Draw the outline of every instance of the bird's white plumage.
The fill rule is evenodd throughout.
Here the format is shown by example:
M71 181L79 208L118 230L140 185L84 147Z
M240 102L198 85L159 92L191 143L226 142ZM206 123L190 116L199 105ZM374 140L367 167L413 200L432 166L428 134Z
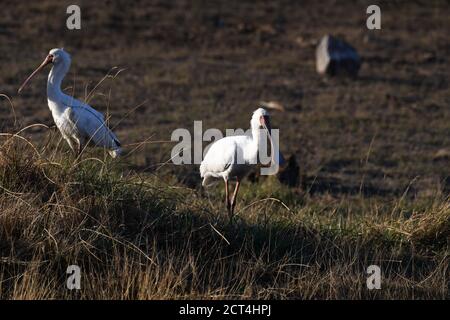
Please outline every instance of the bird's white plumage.
M260 108L254 112L250 122L252 131L252 136L238 135L240 136L231 136L220 139L212 144L200 166L200 174L203 179L203 186L208 186L212 184L215 178L221 178L226 181L234 178L241 179L250 171L253 166L257 164L258 154L258 148L263 137L260 130L260 117L268 116L267 110Z
M50 59L53 64L52 68L48 76L47 87L47 93L48 105L50 109L55 123L63 137L74 151L79 153L88 144L107 149L113 158L121 154L121 150L120 143L116 135L108 128L104 115L87 104L80 101L71 96L64 94L61 90L61 84L64 77L69 70L71 61L70 56L67 52L62 49L52 49L46 59ZM43 64L38 70L46 64Z
M251 164L256 163L257 152L257 148L253 142L252 138L247 136L230 136L219 140L211 146L200 166L200 173L202 178L204 178L203 185L207 186L211 184L214 178L221 178L225 180L236 177L242 178L251 168ZM243 162L238 162L237 159L241 154Z
M200 166L200 174L203 179L202 186L210 186L216 178L223 179L225 186L225 201L231 223L233 217L236 200L241 180L254 166L258 164L259 152L262 142L269 137L273 148L273 142L270 134L271 130L268 114L266 110L259 108L254 112L250 122L251 126L251 136L240 135L238 136L231 136L220 139L212 144ZM229 187L229 180L236 178L236 184L230 200ZM268 137L263 133L269 133ZM266 131L260 130L261 127Z

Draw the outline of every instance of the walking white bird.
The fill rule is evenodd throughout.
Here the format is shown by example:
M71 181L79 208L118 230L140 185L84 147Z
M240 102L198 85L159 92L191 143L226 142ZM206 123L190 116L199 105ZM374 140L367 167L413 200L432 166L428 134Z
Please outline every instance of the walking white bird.
M218 140L212 144L200 166L200 174L203 179L202 185L206 187L212 184L216 178L223 178L225 185L225 200L230 220L232 219L236 202L237 195L241 181L253 167L258 164L260 147L262 143L267 141L268 136L273 147L269 114L265 109L259 108L254 112L250 122L252 134L251 136L242 135L236 136L229 136ZM236 185L230 201L228 187L230 179L236 179ZM283 161L282 153L279 153L279 163ZM274 161L274 150L272 150L272 161ZM260 129L265 129L266 133Z
M56 48L51 50L39 67L26 79L18 91L19 94L32 77L49 64L53 64L48 76L47 87L47 95L48 105L53 117L55 123L62 135L74 152L79 155L87 144L93 145L100 147L106 148L113 158L118 156L122 153L121 145L115 134L108 128L103 114L97 111L90 106L72 97L65 94L61 91L61 84L64 77L70 68L71 60L70 55L62 49Z

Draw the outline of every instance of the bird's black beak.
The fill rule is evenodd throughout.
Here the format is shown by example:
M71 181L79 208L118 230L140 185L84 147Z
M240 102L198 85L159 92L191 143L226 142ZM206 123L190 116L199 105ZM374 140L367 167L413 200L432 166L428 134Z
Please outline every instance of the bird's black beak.
M54 56L50 54L44 59L44 60L39 67L35 70L33 72L23 83L18 90L18 93L20 93L28 82L41 70L47 65L53 62Z
M262 127L267 130L269 140L270 140L272 151L272 159L273 163L277 163L280 166L284 166L285 162L286 162L280 150L278 152L278 161L275 157L275 151L274 149L275 147L272 136L272 129L270 123L270 119L268 116L264 116L260 118L261 125Z
M267 132L271 147L271 153L272 163L278 163L275 158L275 148L272 137L272 130L270 122L270 118L267 116L264 116L260 117L260 123L261 125Z

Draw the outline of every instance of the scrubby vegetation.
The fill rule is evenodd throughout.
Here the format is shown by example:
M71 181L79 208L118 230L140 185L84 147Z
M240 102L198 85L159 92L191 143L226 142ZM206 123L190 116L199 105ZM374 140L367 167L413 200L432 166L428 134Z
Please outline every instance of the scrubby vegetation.
M223 196L218 189L206 194L198 189L188 189L168 178L164 180L156 175L127 172L122 164L86 155L79 161L60 146L56 153L47 146L36 146L17 136L4 136L0 148L0 296L7 299L92 298L136 299L185 298L217 299L222 298L325 298L340 299L371 298L448 298L448 241L450 234L450 206L448 198L438 197L419 202L403 197L387 202L382 199L365 199L363 195L354 199L326 200L311 199L307 194L294 196L292 190L279 184L274 177L265 179L261 186L249 183L244 186L236 220L230 226L222 202ZM66 267L72 264L79 265L82 271L82 290L67 290L66 285ZM368 290L366 286L366 268L373 264L380 265L383 274L381 290Z

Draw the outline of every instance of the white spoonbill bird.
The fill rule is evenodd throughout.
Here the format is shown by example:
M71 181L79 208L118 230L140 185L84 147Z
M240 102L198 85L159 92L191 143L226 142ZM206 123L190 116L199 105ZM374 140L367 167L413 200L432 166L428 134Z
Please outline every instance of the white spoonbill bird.
M49 64L53 65L48 75L47 88L47 95L48 105L53 117L55 123L62 135L74 152L79 155L87 144L91 144L99 147L106 148L112 157L114 158L120 155L122 151L120 142L114 133L108 128L103 114L97 111L90 106L72 97L65 94L61 91L61 84L64 77L70 68L71 60L70 55L62 49L56 48L51 50L39 67L26 79L18 91L20 93L24 87L32 77Z
M254 111L250 122L252 134L251 136L244 135L230 136L222 138L213 143L207 152L200 166L200 174L203 179L202 185L207 186L211 185L215 178L222 178L225 183L225 200L230 220L232 219L236 202L236 198L242 178L244 178L251 169L258 164L260 145L269 138L273 147L269 114L265 109L260 108ZM229 195L228 185L230 179L236 179L236 186L230 201ZM284 161L280 152L279 162ZM273 158L274 150L272 150L272 162ZM260 129L265 129L267 134Z

